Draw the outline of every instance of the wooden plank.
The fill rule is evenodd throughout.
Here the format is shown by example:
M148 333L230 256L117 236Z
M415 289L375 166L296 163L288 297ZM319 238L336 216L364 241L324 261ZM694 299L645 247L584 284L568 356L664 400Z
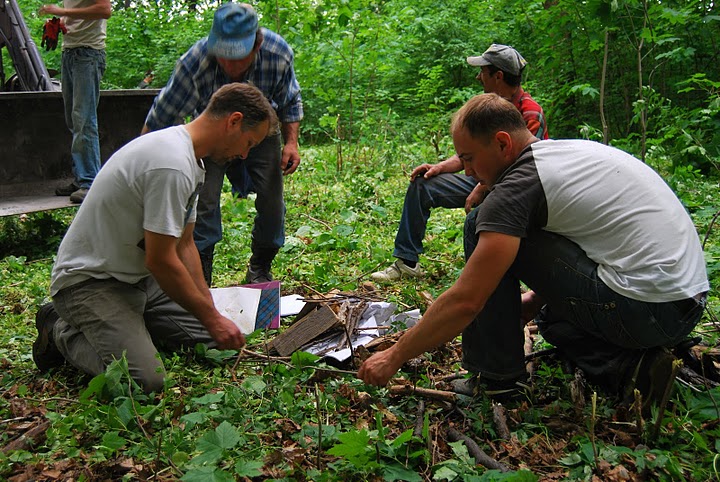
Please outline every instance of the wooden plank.
M292 325L286 330L270 342L269 348L276 351L282 356L288 356L301 347L339 324L339 320L333 311L327 305L322 304Z

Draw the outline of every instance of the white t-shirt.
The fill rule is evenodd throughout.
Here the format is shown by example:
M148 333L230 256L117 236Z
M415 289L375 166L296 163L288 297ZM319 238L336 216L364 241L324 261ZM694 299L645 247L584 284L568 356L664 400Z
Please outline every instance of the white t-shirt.
M652 168L623 151L594 142L578 140L547 140L533 143L523 151L516 162L505 171L480 206L476 220L476 232L489 231L524 237L533 229L541 229L564 236L579 245L598 266L598 276L613 291L632 299L648 302L666 302L690 298L709 289L704 258L697 231L685 209L670 188Z
M62 49L67 49L79 47L89 47L98 50L105 50L106 30L107 21L104 19L97 19L95 20L74 18L65 16L63 21L67 29L67 33L63 35ZM82 8L89 7L95 4L96 0L64 0L63 4L65 8Z
M51 277L51 295L55 295L61 289L91 278L100 279L113 278L132 285L150 274L145 265L144 230L180 238L187 224L195 222L197 199L204 180L205 172L201 161L196 160L190 135L182 125L149 133L135 139L116 152L100 170L60 246Z

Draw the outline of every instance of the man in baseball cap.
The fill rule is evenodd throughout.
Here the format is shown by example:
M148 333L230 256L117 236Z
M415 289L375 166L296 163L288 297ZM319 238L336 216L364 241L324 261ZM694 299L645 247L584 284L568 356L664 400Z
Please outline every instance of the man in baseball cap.
M188 116L194 117L204 110L213 94L220 86L233 82L249 83L260 89L276 111L280 124L280 132L268 135L263 142L251 149L246 159L237 159L226 167L207 162L204 186L199 198L194 238L199 251L204 274L209 286L212 281L212 269L215 245L222 239L220 196L225 174L231 182L233 194L244 198L251 192L257 193L255 204L257 212L252 233L251 255L245 282L260 283L272 280L271 265L285 238L284 228L285 208L283 197L283 176L294 173L301 161L298 146L299 127L303 112L300 90L294 71L294 52L280 35L258 25L258 16L253 7L245 3L228 2L217 8L209 35L195 43L178 61L174 73L156 99L146 119L143 133L161 129L179 123Z
M425 163L415 168L412 172L395 241L393 256L398 259L385 269L371 274L371 279L381 282L390 282L404 278L423 277L423 272L419 263L419 256L423 251L423 240L431 210L438 207L471 209L481 201L485 193L486 185L460 173L464 166L456 154L437 164ZM530 132L539 139L548 139L548 133L543 109L521 88L521 74L528 62L513 48L507 45L493 44L481 55L466 58L469 65L482 68L476 77L486 93L495 93L512 102L522 115Z
M467 62L472 66L480 67L489 66L494 66L503 71L519 77L527 64L527 62L520 53L510 46L499 44L492 44L481 56L472 56L467 58Z

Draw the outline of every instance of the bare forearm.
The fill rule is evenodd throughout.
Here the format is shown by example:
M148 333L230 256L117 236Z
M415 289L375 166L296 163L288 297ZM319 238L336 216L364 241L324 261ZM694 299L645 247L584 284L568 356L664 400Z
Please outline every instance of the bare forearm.
M47 14L78 19L92 20L107 19L112 15L112 8L109 0L96 1L93 5L87 7L73 8L66 8L53 5L44 5L40 10L39 14Z
M300 122L293 122L289 123L281 123L281 132L283 139L284 145L293 145L297 146L299 138L299 130Z
M199 255L197 248L192 241L188 243L181 243L178 247L178 254L182 262L186 268L191 278L198 289L206 298L213 300L208 286L204 277Z
M164 292L174 301L191 313L206 326L219 316L209 295L200 290L188 270L178 257L175 262L163 262L148 266L149 270Z
M451 288L444 293L431 305L418 324L407 332L392 348L401 364L408 360L451 340L460 334L472 321L474 317L482 309L474 304L470 304Z

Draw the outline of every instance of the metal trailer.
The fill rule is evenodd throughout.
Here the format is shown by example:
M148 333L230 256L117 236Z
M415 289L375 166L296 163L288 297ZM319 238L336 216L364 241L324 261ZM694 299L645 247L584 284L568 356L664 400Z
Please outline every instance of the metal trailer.
M17 74L6 81L0 56L0 156L0 216L12 215L76 205L69 202L69 197L54 196L54 188L72 181L72 162L70 154L71 135L65 124L63 99L59 87L51 78L29 33L15 0L0 0L0 51L6 46ZM102 162L106 161L111 154L140 133L147 113L158 91L154 89L136 89L132 90L101 90L98 112L99 131ZM7 87L21 90L8 92Z

